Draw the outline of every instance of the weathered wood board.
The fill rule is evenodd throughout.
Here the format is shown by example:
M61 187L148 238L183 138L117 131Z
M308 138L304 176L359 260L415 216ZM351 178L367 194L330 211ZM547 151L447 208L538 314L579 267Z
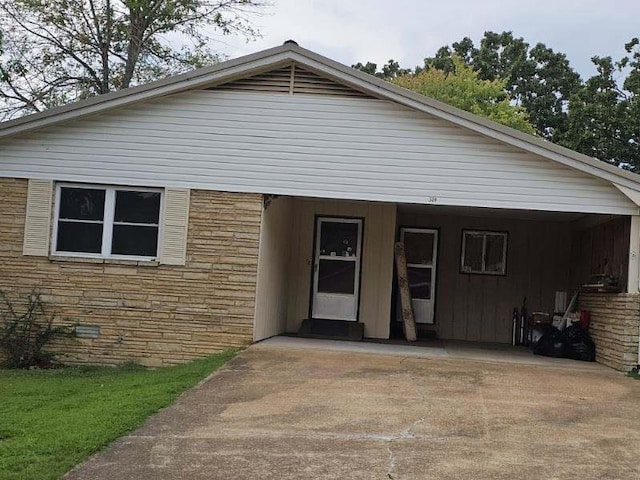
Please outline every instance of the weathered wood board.
M415 320L412 307L410 291L408 281L408 276L404 246L404 242L396 242L395 247L396 268L401 301L401 307L405 336L408 341L416 341L417 337Z

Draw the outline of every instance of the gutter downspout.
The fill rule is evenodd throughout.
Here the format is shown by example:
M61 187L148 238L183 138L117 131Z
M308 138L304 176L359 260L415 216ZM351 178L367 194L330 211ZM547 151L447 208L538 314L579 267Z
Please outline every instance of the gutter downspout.
M628 293L634 295L639 295L640 289L640 219L640 215L631 216L629 247L628 279L627 290ZM636 368L640 370L640 311L636 312L638 321L638 354Z
M640 320L638 323L638 329L639 333L638 338L638 362L636 366L636 372L640 373ZM639 316L640 318L640 313Z

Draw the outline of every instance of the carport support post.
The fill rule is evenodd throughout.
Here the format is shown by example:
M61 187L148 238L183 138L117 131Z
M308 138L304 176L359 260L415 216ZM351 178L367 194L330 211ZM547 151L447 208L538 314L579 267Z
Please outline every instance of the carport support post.
M640 279L640 215L632 215L631 219L629 247L628 279L627 292L631 294L635 294L639 293Z
M633 215L631 218L630 234L629 251L628 278L627 292L630 294L639 294L640 270L640 215ZM640 368L640 323L639 325L638 352L637 367Z

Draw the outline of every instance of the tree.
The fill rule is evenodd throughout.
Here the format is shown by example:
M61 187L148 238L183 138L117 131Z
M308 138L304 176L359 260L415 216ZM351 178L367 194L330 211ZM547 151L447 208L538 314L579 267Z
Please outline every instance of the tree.
M634 38L624 46L628 54L615 63L611 57L593 57L592 61L596 67L597 74L588 79L580 90L570 98L568 112L568 127L559 141L563 145L585 154L607 162L640 173L640 51L638 38ZM628 73L621 86L616 77L628 70Z
M441 84L443 75L455 73L457 78L461 73L460 64L472 69L477 75L476 81L496 82L501 85L511 104L523 108L538 134L548 140L617 166L640 173L640 40L635 38L625 45L626 55L614 62L611 57L592 57L597 73L584 83L575 72L564 54L556 52L540 43L532 47L522 38L515 38L511 32L486 32L477 48L469 37L439 49L434 56L425 58L424 67L418 67L413 71L416 75L412 82L425 84L418 87L407 82L406 86L470 111L497 119L495 114L481 108L497 108L491 104L500 105L509 116L509 110L494 90L494 100L487 103L481 99L475 107L466 93L483 94L469 86L462 88L461 98L440 92L440 86L428 87L426 77L420 81L419 74L436 70L434 79L429 80ZM383 78L394 79L393 71L402 71L397 62L391 61L386 65L394 67L378 72L375 64L367 63L362 69Z
M450 63L447 70L435 68L428 68L416 73L402 75L392 80L393 83L472 113L486 117L497 122L531 134L536 133L533 125L529 122L527 114L524 108L511 104L509 96L505 91L505 81L500 79L488 80L479 79L479 74L466 64L460 57L454 55L449 57Z
M240 34L250 39L258 35L248 18L268 5L265 0L0 0L0 31L4 31L4 60L0 68L0 116L7 118L39 111L84 98L129 87L217 61L218 57L212 47L216 35Z
M555 142L567 128L567 108L570 97L581 88L580 76L573 70L564 54L555 52L540 42L531 48L523 38L515 38L511 32L498 33L487 31L480 43L480 47L476 48L472 40L467 37L451 45L440 48L434 57L425 57L425 68L433 67L448 71L452 67L451 57L455 55L463 59L465 63L477 71L480 79L492 81L498 79L503 80L512 101L526 109L533 124L540 135Z
M356 69L385 80L390 80L402 75L405 75L411 73L411 69L407 69L401 68L398 62L392 59L390 59L379 71L377 68L377 64L370 62L363 64L359 62L351 67Z

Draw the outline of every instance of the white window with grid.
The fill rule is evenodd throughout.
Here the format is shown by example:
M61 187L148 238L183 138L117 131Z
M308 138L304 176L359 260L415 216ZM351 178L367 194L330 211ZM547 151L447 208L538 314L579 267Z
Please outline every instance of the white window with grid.
M154 260L158 258L163 195L163 191L159 189L132 187L122 187L58 183L56 187L55 216L52 240L52 253L60 255L105 258L116 258L146 260Z

